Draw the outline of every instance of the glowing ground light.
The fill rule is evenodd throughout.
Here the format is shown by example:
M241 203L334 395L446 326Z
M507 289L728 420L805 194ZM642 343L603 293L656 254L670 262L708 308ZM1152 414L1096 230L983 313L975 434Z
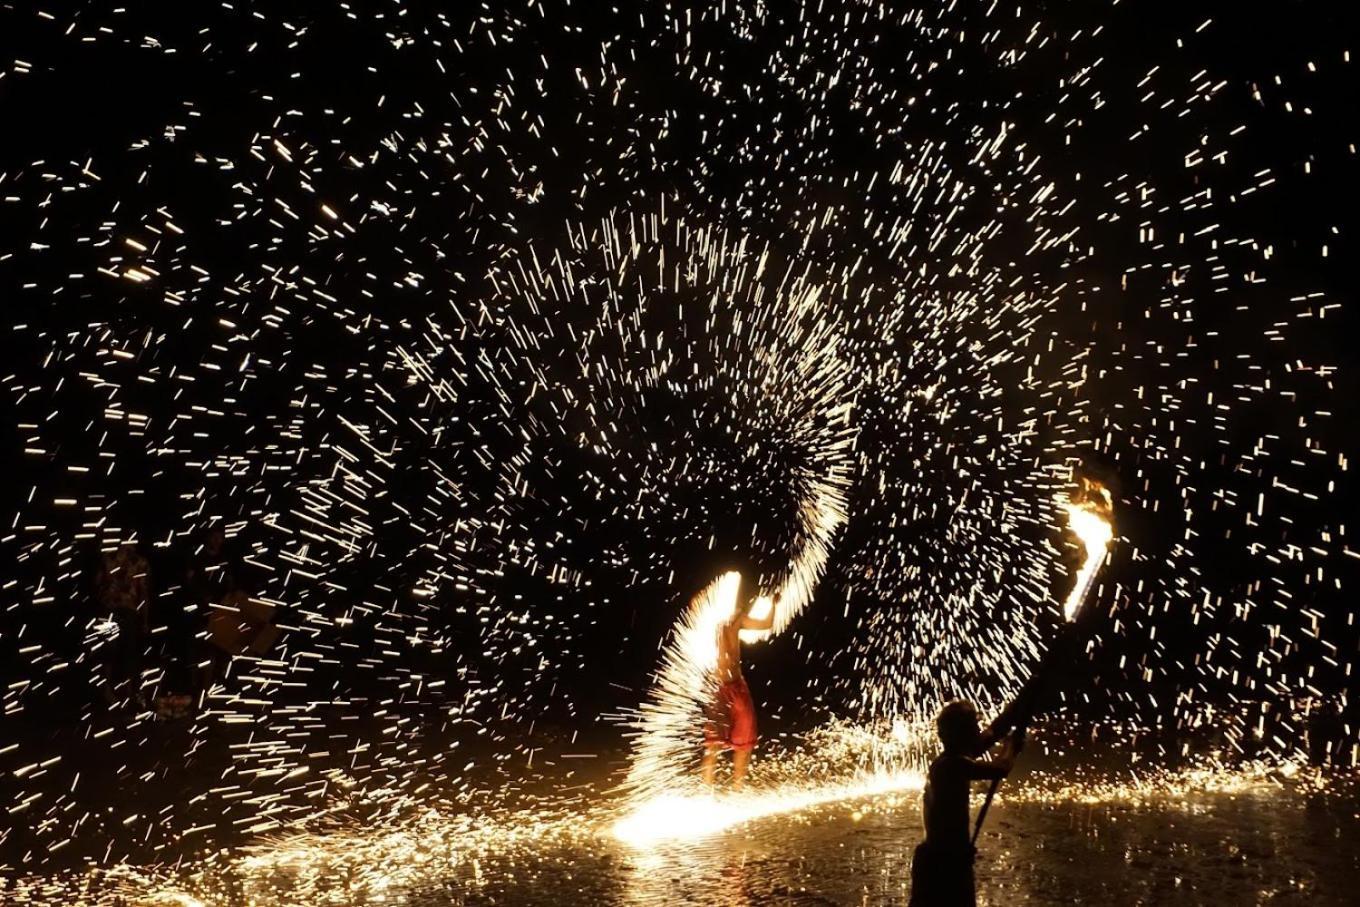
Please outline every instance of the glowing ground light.
M819 805L921 788L925 780L920 772L904 771L869 775L841 784L790 786L721 794L661 795L639 806L614 823L611 829L615 838L631 846L640 847L664 841L686 841L707 837L758 819L805 810Z

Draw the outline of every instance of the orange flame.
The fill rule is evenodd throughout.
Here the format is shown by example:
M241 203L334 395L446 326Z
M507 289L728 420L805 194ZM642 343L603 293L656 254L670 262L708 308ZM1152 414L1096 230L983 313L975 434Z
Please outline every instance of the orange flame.
M1084 548L1084 559L1073 587L1063 606L1064 619L1070 622L1074 620L1082 607L1102 563L1108 547L1113 539L1112 502L1109 490L1097 482L1083 479L1078 494L1065 500L1063 505L1069 517L1069 526Z

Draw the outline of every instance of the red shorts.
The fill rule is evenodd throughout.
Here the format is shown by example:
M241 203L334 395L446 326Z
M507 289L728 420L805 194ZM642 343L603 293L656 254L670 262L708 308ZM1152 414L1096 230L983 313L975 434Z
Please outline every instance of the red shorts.
M720 685L709 712L709 719L704 729L704 743L706 747L719 747L748 751L753 748L757 740L755 708L749 689L744 679L735 679Z

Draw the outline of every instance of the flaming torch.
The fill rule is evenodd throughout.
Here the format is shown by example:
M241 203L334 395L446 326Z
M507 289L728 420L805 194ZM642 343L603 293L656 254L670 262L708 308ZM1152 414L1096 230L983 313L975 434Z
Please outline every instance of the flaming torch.
M1068 515L1068 526L1083 548L1083 558L1073 586L1063 604L1064 634L1069 634L1081 613L1113 537L1112 500L1109 490L1097 481L1081 478L1077 493L1066 498L1062 505ZM1035 676L1019 696L1013 708L1019 713L1013 724L1017 733L1022 737L1033 715L1038 690L1047 666L1041 665ZM972 841L975 846L984 820L1001 780L996 778L991 784L976 821Z
M1063 506L1068 515L1070 529L1081 543L1084 550L1084 557L1073 587L1063 605L1064 618L1070 624L1076 620L1102 563L1108 547L1113 538L1112 503L1108 489L1094 481L1082 480L1079 493L1065 501Z

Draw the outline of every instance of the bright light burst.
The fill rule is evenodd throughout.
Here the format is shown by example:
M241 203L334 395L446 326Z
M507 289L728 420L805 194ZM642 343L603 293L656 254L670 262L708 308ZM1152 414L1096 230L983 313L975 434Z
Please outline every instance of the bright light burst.
M716 795L711 793L663 794L642 802L612 825L612 832L621 841L633 847L645 847L666 841L686 841L710 836L743 824L779 814L802 811L821 804L852 800L921 788L925 779L919 772L903 771L862 777L847 782L818 785L794 785Z

